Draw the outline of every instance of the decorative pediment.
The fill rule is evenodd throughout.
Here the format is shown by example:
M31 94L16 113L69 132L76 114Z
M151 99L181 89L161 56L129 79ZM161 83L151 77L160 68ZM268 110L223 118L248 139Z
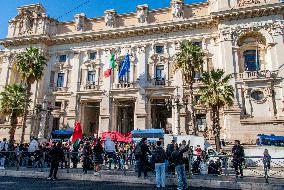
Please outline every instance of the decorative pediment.
M84 69L93 68L93 69L97 67L100 67L100 62L97 60L88 60L84 62L81 67L83 68L81 69Z
M167 54L152 54L154 55L150 56L150 60L149 61L155 64L159 63L163 62L161 63L168 62L169 60L169 55Z

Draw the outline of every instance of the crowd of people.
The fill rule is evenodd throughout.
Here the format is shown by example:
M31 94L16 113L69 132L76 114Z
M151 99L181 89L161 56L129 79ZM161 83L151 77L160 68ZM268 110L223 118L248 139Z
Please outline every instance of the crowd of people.
M39 143L35 138L28 144L10 144L5 138L0 143L0 168L12 165L18 167L30 167L39 168L50 167L50 173L48 179L56 180L58 168L71 167L72 162L72 168L77 168L80 163L82 166L83 174L87 174L90 170L94 171L94 175L99 175L103 165L109 170L113 169L124 170L131 166L135 168L139 178L143 175L144 179L148 177L148 172L155 172L156 176L156 183L157 187L165 187L166 181L166 175L177 174L178 182L178 189L188 189L186 173L190 171L195 174L211 174L220 175L224 166L224 161L222 157L214 159L209 159L207 152L198 145L194 148L190 142L183 141L179 145L173 140L169 145L164 145L164 139L160 138L158 142L152 143L148 142L146 138L142 138L140 142L121 143L113 141L108 136L104 142L99 138L92 140L87 139L73 143L67 142L51 142ZM232 164L235 170L236 176L243 176L244 156L244 148L240 145L240 141L236 140L232 150ZM269 169L271 157L266 149L263 158L263 162Z

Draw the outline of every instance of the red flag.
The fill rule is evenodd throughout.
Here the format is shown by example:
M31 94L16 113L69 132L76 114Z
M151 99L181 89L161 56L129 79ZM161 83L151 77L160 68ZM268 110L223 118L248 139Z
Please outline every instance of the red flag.
M104 77L106 78L110 76L111 74L111 70L113 69L110 68L104 71Z
M73 143L78 139L82 139L82 129L80 123L81 122L76 122L75 127L73 133L72 139L72 143Z

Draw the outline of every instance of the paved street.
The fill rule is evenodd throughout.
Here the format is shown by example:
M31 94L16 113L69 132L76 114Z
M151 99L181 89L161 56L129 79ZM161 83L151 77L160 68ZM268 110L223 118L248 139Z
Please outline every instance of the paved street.
M123 189L132 190L141 190L148 189L146 190L156 189L151 186L152 185L130 184L120 183L112 182L114 183L106 182L81 181L67 180L49 181L45 179L27 178L4 177L0 177L0 189L11 190L51 190L49 189L56 190L77 190L81 189L88 190L105 190L103 189L111 190L110 187L114 190L125 190ZM173 185L172 187L168 187L163 189L172 190L176 189ZM190 188L191 190L195 189L202 190L202 188ZM220 189L211 189L213 190L222 190ZM210 190L210 189L206 188L206 190Z

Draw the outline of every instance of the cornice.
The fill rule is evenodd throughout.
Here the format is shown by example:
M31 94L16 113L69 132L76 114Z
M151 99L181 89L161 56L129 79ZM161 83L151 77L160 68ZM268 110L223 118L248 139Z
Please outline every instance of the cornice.
M213 12L211 13L212 19L218 22L226 20L235 20L248 18L266 16L279 14L283 14L284 12L284 4L282 3L278 3L274 4L264 5L249 7L242 7L235 9L228 10L216 12Z
M174 32L189 30L203 28L209 28L214 27L216 23L208 17L189 19L185 20L173 21L155 24L150 24L146 26L133 26L121 28L114 28L106 31L90 32L86 32L78 34L72 34L52 36L42 35L36 35L21 37L5 38L7 39L0 40L0 44L6 47L9 46L26 45L30 44L43 43L47 45L55 45L75 43L93 41L114 39L146 35Z
M166 22L160 23L154 23L142 26L133 26L117 28L111 28L107 30L98 31L96 32L92 31L88 31L80 33L76 33L60 35L51 36L45 35L35 35L18 37L8 38L0 40L0 44L6 47L10 46L25 45L42 43L49 46L54 45L77 43L104 40L124 38L131 37L164 33L176 32L196 29L217 27L219 23L225 20L235 20L254 17L258 17L270 15L281 14L284 12L284 7L283 3L275 3L277 4L262 5L258 6L241 8L217 12L214 12L207 16L203 17L187 19L177 20L170 20ZM189 5L192 6L197 6L201 4L197 4L195 5Z

